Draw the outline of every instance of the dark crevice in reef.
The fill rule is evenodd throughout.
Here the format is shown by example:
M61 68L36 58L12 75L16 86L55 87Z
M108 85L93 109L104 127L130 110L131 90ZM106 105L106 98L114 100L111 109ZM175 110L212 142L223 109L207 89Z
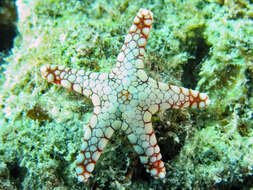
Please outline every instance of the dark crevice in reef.
M152 178L149 173L148 174L143 164L139 161L138 162L135 166L136 170L135 168L132 178L132 181L135 182L140 180L143 181L148 181L152 180Z
M192 44L183 44L183 46L190 47L187 50L193 58L188 59L187 63L183 65L183 69L182 82L183 86L187 88L195 89L196 86L199 79L198 74L200 70L201 64L207 57L210 49L210 47L206 42L202 35L202 29L196 29L196 31L194 31L195 35L195 37L185 41L190 43Z
M10 180L10 181L14 182L14 183L17 188L18 189L22 189L22 183L25 178L27 171L25 168L19 166L17 162L12 162L14 163L8 163L7 166L9 170Z
M0 47L0 52L4 52L7 53L13 47L14 43L14 38L16 37L17 33L16 24L15 24L17 20L17 12L15 2L14 0L1 0L0 3Z
M246 78L248 79L246 83L246 87L248 90L248 94L247 92L248 98L252 98L251 97L253 93L253 76L252 78L253 74L248 68L245 72Z
M214 189L225 190L236 190L247 189L251 189L251 188L253 185L253 176L248 176L246 177L245 177L239 181L233 181L232 176L230 180L230 182L228 182L220 183L216 185L213 187Z
M16 35L16 30L15 32L16 28L14 26L10 26L2 24L0 24L0 42L1 40L0 47L0 51L6 51L10 50L13 46L13 42Z
M151 121L153 122L153 126L156 126L157 130L155 132L161 152L162 152L163 159L165 162L174 159L180 152L182 147L183 147L186 136L187 135L185 130L184 130L179 126L184 126L184 122L185 118L182 114L180 114L178 110L174 110L172 111L170 110L166 112L166 116L164 117L170 118L170 122L171 121L169 125L165 124L164 122L159 120L155 121ZM174 140L178 138L178 142ZM169 131L168 129L169 126ZM167 148L170 147L169 149Z

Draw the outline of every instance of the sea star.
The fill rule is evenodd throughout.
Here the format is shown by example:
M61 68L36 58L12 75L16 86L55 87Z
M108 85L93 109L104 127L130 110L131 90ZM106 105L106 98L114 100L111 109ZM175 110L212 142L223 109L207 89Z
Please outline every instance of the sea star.
M159 111L163 111L169 108L184 108L186 107L199 108L205 107L211 102L206 94L196 91L159 82L147 76L144 70L144 59L145 47L153 20L153 14L148 10L140 9L136 16L128 34L125 39L124 44L117 58L116 66L108 73L104 73L86 72L82 70L71 69L64 66L48 65L41 67L42 76L48 81L62 86L68 89L73 90L86 96L91 98L94 107L93 114L88 125L84 127L84 136L80 153L77 159L77 164L76 171L79 181L86 181L89 177L94 169L95 165L108 141L116 130L120 129L124 131L133 147L150 174L155 177L160 178L165 178L165 169L152 125L151 119L152 115Z

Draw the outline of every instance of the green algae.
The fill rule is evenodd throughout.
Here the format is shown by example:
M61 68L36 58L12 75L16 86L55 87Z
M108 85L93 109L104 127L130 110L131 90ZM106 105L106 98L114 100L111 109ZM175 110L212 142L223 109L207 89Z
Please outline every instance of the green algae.
M4 73L0 88L0 187L12 189L80 189L87 187L91 189L179 189L207 189L212 188L226 189L236 187L247 189L252 186L253 162L252 157L253 139L253 99L252 95L253 51L252 4L247 0L229 1L212 0L206 1L195 0L139 1L89 1L17 0L18 18L17 28L20 34L15 40L15 45L10 56L4 59L8 63L0 66ZM149 9L154 13L154 23L147 46L146 69L150 76L158 80L196 89L208 93L212 102L209 108L201 110L169 110L165 113L156 115L153 120L157 137L166 167L167 175L163 181L154 179L148 175L122 132L113 136L97 164L92 176L87 184L79 184L74 173L74 162L79 150L83 133L82 126L88 123L92 110L92 105L89 100L80 95L52 85L41 78L40 67L45 64L63 65L88 71L109 71L114 64L132 20L141 7Z

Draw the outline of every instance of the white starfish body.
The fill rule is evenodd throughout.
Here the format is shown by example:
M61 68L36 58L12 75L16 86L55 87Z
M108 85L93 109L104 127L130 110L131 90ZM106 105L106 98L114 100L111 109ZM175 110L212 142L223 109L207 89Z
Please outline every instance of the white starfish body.
M153 19L153 14L149 11L144 9L140 9L128 34L125 39L122 49L118 56L116 65L110 73L88 73L84 71L67 68L63 66L48 65L41 67L42 75L47 81L63 86L68 89L73 90L86 96L91 98L94 108L92 117L88 126L84 126L84 136L80 154L77 159L77 166L76 171L79 181L86 181L89 177L94 169L95 165L108 141L116 130L120 129L124 131L140 158L141 164L142 162L153 177L164 178L165 174L164 164L161 159L160 149L157 142L151 122L151 118L154 113L171 108L197 107L198 108L205 107L211 102L206 94L197 92L197 91L162 83L154 80L145 74L143 59L145 51L145 47Z

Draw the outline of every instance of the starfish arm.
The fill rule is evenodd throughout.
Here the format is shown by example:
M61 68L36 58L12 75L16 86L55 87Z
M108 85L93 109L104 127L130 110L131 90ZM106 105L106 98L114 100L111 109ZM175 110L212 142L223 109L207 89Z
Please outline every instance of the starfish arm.
M42 77L46 79L47 81L64 87L70 90L73 90L81 94L92 98L92 100L94 99L92 96L98 96L94 94L102 94L110 91L109 87L104 89L101 89L106 86L105 84L107 83L108 75L107 73L102 73L86 72L82 70L77 71L76 69L71 69L64 66L48 65L46 65L41 67L41 71Z
M179 87L172 85L159 82L156 82L156 85L153 85L153 89L152 93L155 93L155 96L159 102L159 106L160 110L165 110L169 108L183 108L187 107L196 108L200 108L207 107L209 103L210 105L210 100L208 96L204 93L201 93L195 90L188 89L183 87Z
M84 127L84 135L83 142L81 146L81 150L76 162L76 173L80 182L86 182L94 169L95 165L101 154L104 148L114 132L114 128L110 127L109 118L108 114L98 114L93 113L89 125L85 126Z
M153 177L158 178L164 178L166 173L163 161L161 160L162 156L161 157L160 149L157 143L156 137L152 126L151 119L152 113L148 110L146 111L142 111L141 114L135 113L135 119L130 119L131 124L128 126L131 126L131 129L129 129L127 137L138 155L139 155L141 163L143 163L145 166L147 170Z
M145 68L143 63L145 51L145 47L151 27L153 20L153 15L151 11L144 9L141 8L134 19L133 25L130 28L128 35L126 36L124 44L117 58L117 63L115 69L115 73L117 73L117 70L127 70L127 71L135 69L141 69Z

